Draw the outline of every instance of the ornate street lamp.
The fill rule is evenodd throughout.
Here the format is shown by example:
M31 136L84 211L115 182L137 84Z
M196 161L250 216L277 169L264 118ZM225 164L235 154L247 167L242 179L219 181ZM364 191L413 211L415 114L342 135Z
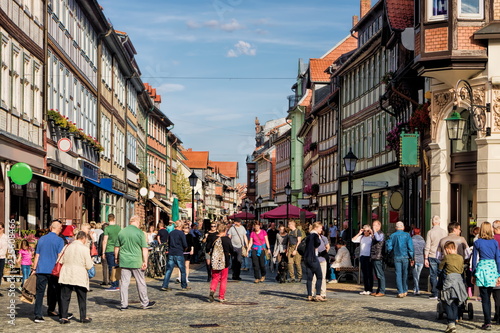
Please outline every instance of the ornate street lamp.
M248 199L245 199L244 204L245 209L246 213L246 224L248 221L248 211L250 207L250 203Z
M485 105L481 105L475 104L474 93L473 89L469 82L462 79L457 81L455 89L455 94L454 111L461 101L466 101L469 106L467 108L469 112L472 124L476 130L485 132L485 136L491 136L491 127L487 125L491 123L491 103L485 103Z
M194 206L195 194L194 189L197 184L198 178L195 173L194 170L191 175L188 177L190 185L192 188L192 225L194 225Z
M354 154L351 147L349 151L344 158L344 164L345 168L348 173L348 215L349 241L352 239L353 235L352 236L353 231L352 218L352 207L353 203L352 194L352 181L353 183L352 175L356 167L357 162L358 158Z
M286 186L284 188L287 199L286 215L287 225L288 227L289 217L289 210L290 198L292 189L289 182L288 182Z
M457 140L462 139L466 121L465 119L461 118L461 114L456 111L456 107L453 107L455 111L451 114L449 118L445 119L447 128L448 136L449 140Z
M256 213L257 213L257 220L259 220L259 218L261 211L260 212L261 205L263 200L261 196L259 194L259 196L256 201L257 205L258 205L258 209Z

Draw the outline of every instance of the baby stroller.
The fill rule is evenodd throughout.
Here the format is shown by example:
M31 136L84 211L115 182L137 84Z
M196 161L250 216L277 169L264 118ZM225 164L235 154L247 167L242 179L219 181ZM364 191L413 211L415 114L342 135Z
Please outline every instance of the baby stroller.
M439 279L437 287L439 291L438 296L438 302L436 310L436 319L440 320L444 318L445 310L445 301L442 300L443 284L445 277L444 271L443 270L439 276ZM464 313L467 313L468 320L473 320L474 312L473 308L473 304L467 300L459 306L458 311L458 320L464 320ZM468 264L465 264L464 269L464 275L469 268Z
M277 282L282 283L286 283L287 279L288 267L288 259L286 255L284 254L280 254L280 260L278 266L278 271L276 277Z

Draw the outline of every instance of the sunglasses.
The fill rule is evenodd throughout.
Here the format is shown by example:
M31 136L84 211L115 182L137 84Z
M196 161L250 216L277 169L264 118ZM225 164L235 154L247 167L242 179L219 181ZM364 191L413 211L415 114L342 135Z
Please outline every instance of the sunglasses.
M211 225L211 227L216 227L216 225Z

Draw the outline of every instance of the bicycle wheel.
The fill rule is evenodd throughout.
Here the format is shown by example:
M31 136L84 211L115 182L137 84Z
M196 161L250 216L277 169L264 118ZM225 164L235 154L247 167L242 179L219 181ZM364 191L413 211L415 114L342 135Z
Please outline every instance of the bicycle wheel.
M150 254L148 258L147 276L154 278L155 277L155 273L154 264L153 254Z

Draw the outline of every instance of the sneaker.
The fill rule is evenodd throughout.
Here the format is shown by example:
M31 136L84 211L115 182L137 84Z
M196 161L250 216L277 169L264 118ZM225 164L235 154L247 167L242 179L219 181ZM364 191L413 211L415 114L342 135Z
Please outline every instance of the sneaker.
M147 305L142 308L145 309L149 309L153 307L156 303L155 301L150 301Z
M73 313L68 313L67 316L68 321L69 320L73 318L73 316L74 318Z
M181 291L190 291L191 289L191 287L185 287L187 288L182 288Z
M484 330L491 330L491 324L485 324L481 326L481 329Z
M178 278L177 277L176 282L177 284L181 283L180 279Z
M358 294L362 295L369 295L372 293L369 291L363 291Z
M159 290L164 291L170 291L173 289L168 287L167 287L163 287Z
M429 295L429 299L432 300L436 300L439 298L436 296L431 295L430 297Z
M44 323L45 321L43 317L35 317L34 322L37 323Z
M226 302L226 299L222 298L221 300L219 297L219 302L224 303Z
M445 333L455 333L456 331L456 325L453 323L449 323L451 324L448 324L446 328Z
M128 306L126 307L120 307L120 311L123 311L128 310Z
M214 291L210 291L209 297L208 300L210 303L214 302L215 298L214 300L214 293L215 293Z
M121 289L118 287L108 287L110 288L106 288L105 291L118 291Z

